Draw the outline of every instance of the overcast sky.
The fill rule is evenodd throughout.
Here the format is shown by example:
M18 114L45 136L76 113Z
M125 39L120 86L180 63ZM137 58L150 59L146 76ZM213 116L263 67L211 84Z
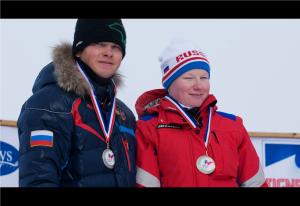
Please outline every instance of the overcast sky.
M123 19L127 35L127 46L126 55L119 70L125 77L125 86L118 91L118 97L126 103L135 113L134 105L137 97L147 90L161 88L161 72L158 57L162 50L173 38L184 37L198 43L210 61L211 69L211 93L215 95L218 100L218 110L241 116L248 131L263 132L300 132L300 49L300 19L163 19ZM17 120L22 105L31 94L33 83L40 70L51 61L51 55L52 47L63 41L72 42L76 19L1 19L0 66L1 77L0 88L0 119L11 120Z

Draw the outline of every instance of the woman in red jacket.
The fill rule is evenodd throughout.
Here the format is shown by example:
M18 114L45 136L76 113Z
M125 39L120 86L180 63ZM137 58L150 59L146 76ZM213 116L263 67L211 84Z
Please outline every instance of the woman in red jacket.
M184 40L178 40L172 42L162 53L160 57L161 67L163 75L162 82L164 89L158 89L146 92L139 97L136 103L136 109L139 116L136 133L137 139L137 185L141 187L237 187L241 186L248 187L256 187L267 186L262 168L260 165L259 158L243 125L241 118L231 114L217 111L216 99L210 92L210 67L207 58L198 48L195 44Z

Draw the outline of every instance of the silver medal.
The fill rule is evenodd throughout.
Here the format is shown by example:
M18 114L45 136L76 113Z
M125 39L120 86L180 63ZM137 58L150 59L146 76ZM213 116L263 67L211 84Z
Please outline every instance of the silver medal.
M210 157L206 155L202 155L204 156L200 156L197 160L196 165L199 171L205 174L211 174L215 169L215 164L214 160Z
M102 157L104 164L107 168L111 169L113 168L115 164L115 160L114 153L111 151L113 150L107 149L106 148L103 152Z

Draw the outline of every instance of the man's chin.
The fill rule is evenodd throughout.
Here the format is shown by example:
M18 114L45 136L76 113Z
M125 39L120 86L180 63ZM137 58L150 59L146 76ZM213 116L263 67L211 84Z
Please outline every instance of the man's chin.
M111 78L114 74L115 73L109 72L102 72L98 71L97 75L103 78Z

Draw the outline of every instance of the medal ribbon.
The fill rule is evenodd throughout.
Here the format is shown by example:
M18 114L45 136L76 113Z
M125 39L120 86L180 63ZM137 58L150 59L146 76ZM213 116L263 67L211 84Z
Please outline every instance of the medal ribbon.
M210 132L211 120L212 107L210 107L209 110L207 125L205 139L204 139L206 150L207 150L209 136Z
M115 120L116 110L116 100L115 96L117 95L114 96L112 105L110 109L108 124L106 125L103 117L104 115L101 110L101 108L97 97L95 94L93 85L90 82L88 78L84 72L81 68L77 61L76 63L78 68L81 73L85 79L89 86L89 94L93 104L99 123L104 134L106 139L107 146L108 146L110 138L113 128ZM114 91L116 95L116 88L114 83L113 81L114 87Z
M185 119L190 125L193 128L197 128L197 125L195 120L188 115L180 105L175 99L168 95L164 97L166 98L165 99L169 100L179 111ZM210 107L209 110L208 119L204 141L206 149L207 149L208 142L210 131L211 119L212 107Z
M188 115L180 105L175 99L168 95L164 97L166 98L165 99L169 100L179 111L185 119L190 125L193 128L197 128L197 125L196 120L195 120Z

